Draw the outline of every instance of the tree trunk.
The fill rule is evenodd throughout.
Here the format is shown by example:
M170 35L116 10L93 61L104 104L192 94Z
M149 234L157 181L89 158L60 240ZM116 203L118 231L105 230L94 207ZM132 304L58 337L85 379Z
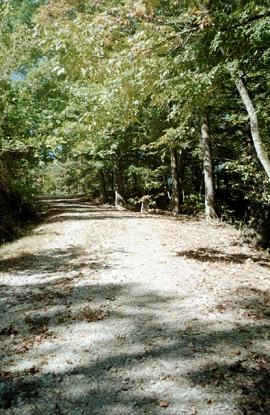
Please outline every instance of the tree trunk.
M171 210L175 213L180 213L181 207L183 200L182 187L180 184L178 165L178 159L176 150L173 148L170 149L171 163L172 185L172 192L170 206Z
M178 168L179 186L179 191L181 196L180 199L180 204L182 205L185 199L184 186L184 177L186 165L186 153L184 150L180 149L178 152Z
M114 181L115 201L115 206L118 208L122 208L126 205L125 198L125 192L124 185L123 172L121 166L118 162L115 162L113 171Z
M113 172L114 176L114 190L118 192L122 197L125 197L124 181L123 176L123 172L121 167L120 164L116 163L115 163Z
M270 180L270 161L266 152L264 148L261 140L258 122L257 114L248 92L241 78L235 79L235 83L246 109L249 116L250 120L251 133L255 149L258 157L268 177Z
M99 172L100 190L100 198L102 202L103 203L107 203L108 199L106 185L104 174L103 170L101 168Z
M214 186L213 169L212 160L211 145L208 116L204 114L202 121L201 133L202 137L203 157L203 170L204 174L205 196L205 216L207 220L216 218L217 216L215 209L215 201Z

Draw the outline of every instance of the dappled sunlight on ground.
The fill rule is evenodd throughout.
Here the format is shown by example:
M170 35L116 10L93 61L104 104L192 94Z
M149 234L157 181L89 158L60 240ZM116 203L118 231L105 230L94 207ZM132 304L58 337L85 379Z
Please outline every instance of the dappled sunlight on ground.
M170 219L124 211L120 212L111 207L94 205L76 200L48 201L50 210L46 221L28 236L1 248L0 270L1 358L0 414L71 414L147 414L151 415L266 414L270 409L270 323L269 258L264 254L236 244L238 234L230 227L223 224L208 225L203 222Z

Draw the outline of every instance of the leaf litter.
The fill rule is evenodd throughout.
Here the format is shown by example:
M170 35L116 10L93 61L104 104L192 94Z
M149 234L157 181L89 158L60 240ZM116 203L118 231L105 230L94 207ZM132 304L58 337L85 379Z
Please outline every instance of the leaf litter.
M270 302L269 255L242 244L236 230L225 224L207 224L201 221L116 211L85 203L89 208L89 218L84 221L65 219L65 212L55 216L53 223L44 223L42 236L39 231L1 248L1 303L2 319L0 329L2 367L0 374L0 413L5 415L44 414L150 414L216 414L223 415L268 414L270 410L270 335L269 308Z

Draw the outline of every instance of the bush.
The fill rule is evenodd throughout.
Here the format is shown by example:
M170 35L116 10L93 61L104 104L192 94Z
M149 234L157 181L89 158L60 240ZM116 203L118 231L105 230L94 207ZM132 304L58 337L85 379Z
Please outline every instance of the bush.
M36 208L33 201L31 203L30 200L26 201L18 194L14 193L1 192L0 197L0 243L10 241L16 237L22 234L22 230L28 222L36 218Z

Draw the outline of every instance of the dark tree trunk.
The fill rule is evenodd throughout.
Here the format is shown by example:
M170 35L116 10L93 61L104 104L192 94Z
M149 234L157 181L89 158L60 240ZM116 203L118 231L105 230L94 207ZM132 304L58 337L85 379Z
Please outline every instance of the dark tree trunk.
M118 192L122 197L125 197L125 190L123 174L122 168L120 164L116 163L115 162L114 169L114 190Z
M100 198L103 204L108 202L108 199L106 185L104 173L102 169L100 169L99 173L100 191Z
M175 213L180 213L181 207L183 200L183 196L181 183L180 182L178 165L179 163L178 157L176 149L172 148L170 150L171 165L172 185L172 192L170 205L170 209Z
M202 121L201 133L202 137L203 159L204 184L205 186L205 216L207 220L216 218L217 216L215 208L215 200L214 185L213 168L212 159L211 144L209 124L208 116L204 114Z
M178 169L179 185L180 201L180 205L182 205L184 201L185 197L184 188L184 178L186 163L186 153L184 150L180 149L178 152Z
M126 205L125 198L125 191L123 173L121 165L117 160L114 165L113 175L114 179L114 183L115 201L115 205L117 208L121 208L125 206Z

